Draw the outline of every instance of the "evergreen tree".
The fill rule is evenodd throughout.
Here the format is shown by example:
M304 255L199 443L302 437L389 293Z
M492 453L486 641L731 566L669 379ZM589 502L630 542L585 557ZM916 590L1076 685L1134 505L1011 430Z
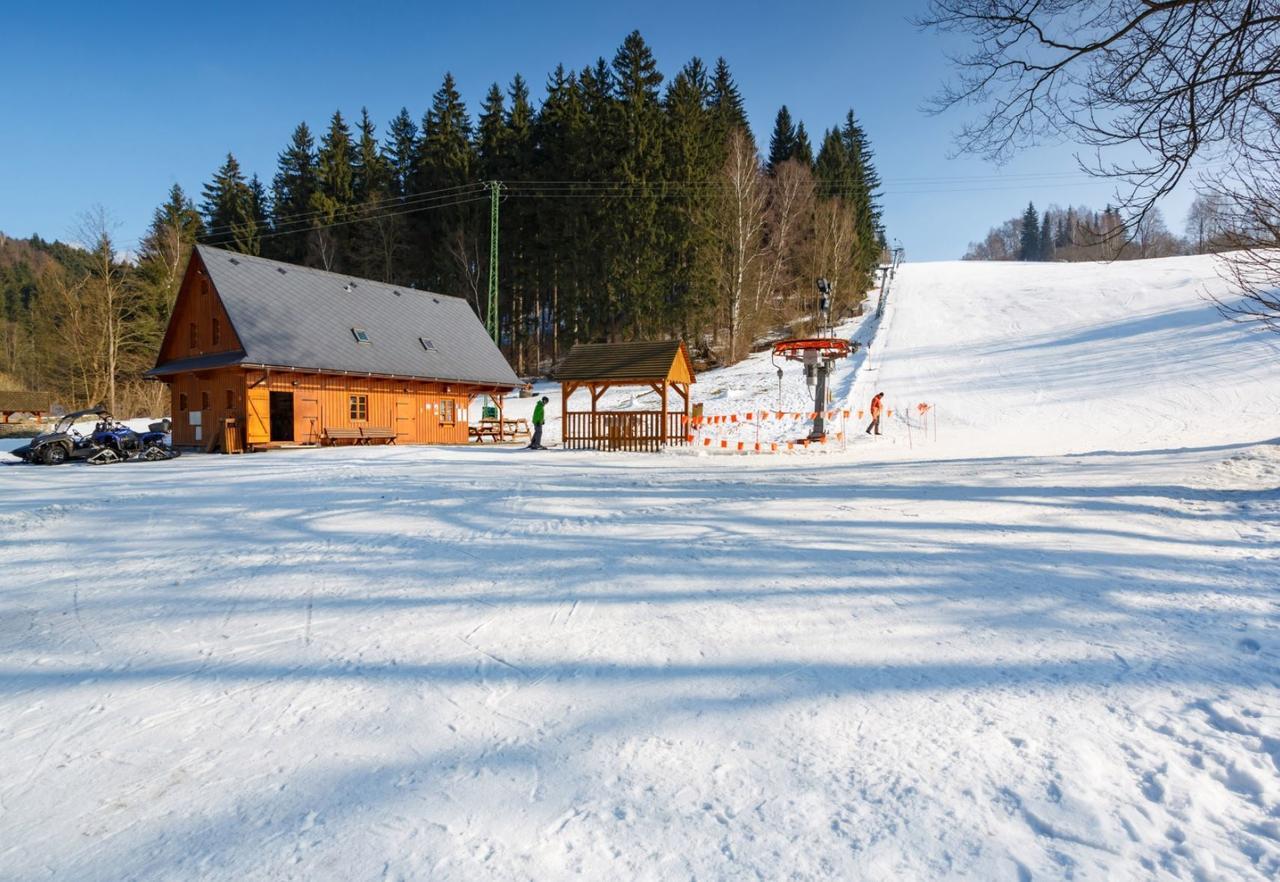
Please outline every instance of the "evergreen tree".
M180 185L175 183L170 189L167 200L155 210L151 224L140 243L134 287L138 293L139 332L145 345L158 348L180 285L191 250L205 228L199 213Z
M617 150L616 180L630 186L610 201L607 287L612 297L610 321L612 336L628 335L639 336L655 333L661 324L660 311L665 295L662 274L664 244L659 213L659 191L654 187L663 180L662 112L658 91L663 79L651 52L638 31L630 33L619 48L611 65L617 100L610 125L610 141Z
M313 137L306 123L302 122L295 128L289 145L278 157L277 171L272 182L273 227L278 234L264 244L267 256L300 264L306 255L306 232L310 225L311 199L316 187L315 150Z
M595 287L588 283L583 267L589 257L584 246L594 232L588 223L587 211L595 200L575 199L557 199L540 213L536 227L537 245L534 255L537 271L553 313L550 353L553 359L586 334L583 319L585 293ZM577 75L559 65L548 78L546 92L534 123L530 174L539 180L558 181L582 180L586 178L587 141L584 135L587 122Z
M257 253L259 246L258 205L234 155L228 152L226 160L215 174L213 180L204 186L201 209L207 224L207 241L216 246L247 253Z
M424 117L411 181L413 194L419 197L430 195L446 201L446 197L461 194L466 186L474 183L475 160L471 122L451 74L446 72L441 87L434 93L432 104ZM460 245L476 234L467 223L473 219L474 212L468 204L450 205L437 201L430 210L414 215L415 237L422 245L418 250L419 261L411 277L422 287L456 295L475 288L474 269L462 256Z
M795 145L791 156L812 170L814 163L813 149L803 123L799 122L796 128Z
M721 138L726 138L729 132L738 127L750 130L744 107L744 103L737 85L730 72L727 61L722 57L718 57L712 77L712 93L710 104Z
M353 145L350 131L339 111L335 111L330 121L329 129L322 141L317 155L316 170L316 187L311 198L313 217L312 231L308 239L308 264L337 272L348 263L349 222L353 217L354 195Z
M409 193L418 147L418 129L405 107L392 120L388 128L388 136L383 148L383 155L386 160L391 178L391 185L395 195L404 196Z
M352 159L352 180L353 216L361 219L350 226L348 247L350 252L347 264L360 276L389 281L395 278L395 264L403 245L404 219L396 213L391 166L380 150L375 127L366 108L362 108L357 140Z
M1039 246L1040 242L1039 217L1033 203L1029 203L1022 217L1022 227L1020 237L1019 259L1023 261L1032 261L1039 260Z
M1054 241L1052 233L1052 227L1049 213L1047 209L1044 213L1039 232L1038 253L1038 259L1044 261L1053 260Z
M797 129L793 122L787 107L783 105L778 112L770 141L769 155L767 162L767 169L771 175L778 165L794 156L797 146Z
M504 94L496 81L490 86L481 108L481 112L477 120L476 135L477 172L480 180L500 179L505 171L507 135L505 101Z
M666 172L675 185L672 196L663 206L664 232L669 245L667 275L670 281L665 308L669 329L687 338L711 319L715 304L715 278L706 256L714 245L705 192L690 184L715 180L720 170L717 165L721 151L710 106L712 88L708 72L701 60L695 57L682 68L672 80L664 97L667 131L664 148Z
M856 260L858 266L866 275L865 281L869 286L881 253L884 237L879 199L880 178L874 166L873 155L865 133L850 109L841 130L841 138L853 170L853 188L849 197L855 214L854 220L857 239Z

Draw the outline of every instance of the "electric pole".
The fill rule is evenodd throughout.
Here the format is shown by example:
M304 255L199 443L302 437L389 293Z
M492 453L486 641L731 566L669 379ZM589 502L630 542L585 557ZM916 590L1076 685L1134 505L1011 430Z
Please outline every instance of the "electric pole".
M491 205L488 286L488 298L485 322L486 328L495 343L499 343L498 304L498 268L499 216L499 193L502 186L500 181L492 180L487 183L491 198Z

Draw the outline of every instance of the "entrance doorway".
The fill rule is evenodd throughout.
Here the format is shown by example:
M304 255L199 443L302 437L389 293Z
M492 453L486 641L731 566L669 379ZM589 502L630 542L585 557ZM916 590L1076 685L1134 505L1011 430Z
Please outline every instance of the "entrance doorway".
M413 443L416 439L416 426L414 402L410 399L401 398L396 400L396 422L395 426L397 443Z
M294 393L271 391L269 401L270 438L271 442L294 442Z

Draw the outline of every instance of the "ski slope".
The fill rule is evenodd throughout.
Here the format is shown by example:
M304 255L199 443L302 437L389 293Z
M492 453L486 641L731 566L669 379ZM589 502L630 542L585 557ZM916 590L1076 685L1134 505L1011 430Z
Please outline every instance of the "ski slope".
M1210 256L1113 263L1058 264L954 262L903 265L869 367L859 378L852 398L865 403L876 390L885 390L888 402L918 420L918 402L937 404L938 442L947 450L966 453L1054 453L1196 447L1280 437L1280 338L1254 327L1224 321L1207 294L1229 301L1238 299Z
M502 447L324 449L107 467L0 465L0 880L143 880L912 879L1274 879L1280 872L1280 467L1277 364L1272 340L1220 321L1198 294L1217 277L1206 258L1111 266L904 265L885 313L839 329L870 347L836 374L835 395L855 409L880 387L896 410L883 435L788 455L533 453ZM781 392L767 354L698 378L707 414L806 406L797 369L788 369ZM937 406L938 439L906 433L917 400ZM646 407L645 399L618 394L609 406ZM1219 404L1212 421L1180 415Z

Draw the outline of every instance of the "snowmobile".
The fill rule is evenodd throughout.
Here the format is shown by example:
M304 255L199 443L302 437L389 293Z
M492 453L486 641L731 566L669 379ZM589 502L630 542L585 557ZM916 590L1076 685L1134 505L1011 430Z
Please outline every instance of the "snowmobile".
M146 432L140 433L114 419L105 408L99 407L67 414L58 420L52 431L37 436L27 445L10 452L26 462L55 465L78 460L97 465L125 461L154 461L175 458L180 454L170 446L165 423L152 423ZM93 430L86 435L75 428L75 424L90 418L96 419Z

